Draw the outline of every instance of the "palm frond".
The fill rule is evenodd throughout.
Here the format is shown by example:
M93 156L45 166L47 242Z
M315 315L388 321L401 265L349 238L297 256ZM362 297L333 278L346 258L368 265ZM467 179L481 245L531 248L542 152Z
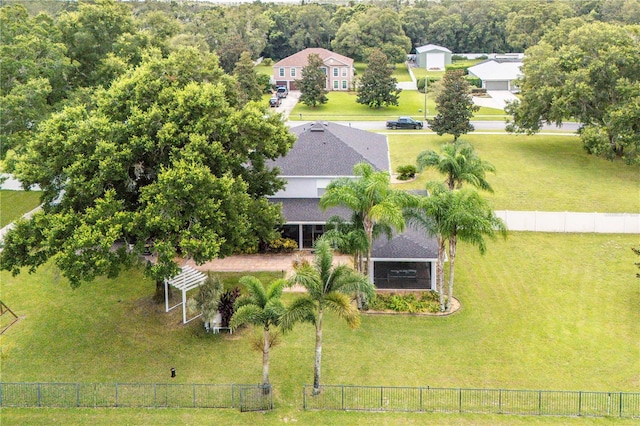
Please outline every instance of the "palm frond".
M235 311L230 321L229 326L234 330L240 326L246 324L261 325L263 324L262 315L263 310L259 306L252 304L242 306Z
M351 299L345 294L338 292L331 292L326 295L324 306L328 309L335 313L342 319L344 319L351 328L355 328L359 326L360 322L360 314L357 308L351 303Z
M291 330L296 323L303 322L309 322L315 325L316 321L316 315L317 303L307 296L303 296L298 298L289 306L285 310L280 319L280 327L284 332Z
M253 276L242 276L239 281L240 284L244 285L250 295L256 302L258 306L264 307L267 301L267 295L264 286L261 281L257 278Z

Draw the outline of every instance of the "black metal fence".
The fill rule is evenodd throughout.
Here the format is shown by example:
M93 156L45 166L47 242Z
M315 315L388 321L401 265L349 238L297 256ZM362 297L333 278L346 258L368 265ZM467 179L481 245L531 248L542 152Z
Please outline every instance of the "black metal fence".
M0 383L0 407L131 407L158 408L162 407L181 408L238 408L242 411L273 410L272 390L270 386L231 384L152 384L130 383Z
M313 391L313 386L305 385L303 391L303 406L305 410L340 410L430 412L531 415L577 416L591 416L598 417L609 416L633 418L640 417L640 393L531 390L482 389L467 389L416 387L402 387L329 385L321 386L317 395Z

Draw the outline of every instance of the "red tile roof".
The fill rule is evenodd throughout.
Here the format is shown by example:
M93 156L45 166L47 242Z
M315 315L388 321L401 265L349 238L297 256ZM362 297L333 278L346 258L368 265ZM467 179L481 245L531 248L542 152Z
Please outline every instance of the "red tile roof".
M277 67L306 66L308 62L308 56L311 54L317 54L325 63L328 59L332 58L349 66L353 66L353 59L347 57L330 51L323 48L307 48L281 60L272 66Z

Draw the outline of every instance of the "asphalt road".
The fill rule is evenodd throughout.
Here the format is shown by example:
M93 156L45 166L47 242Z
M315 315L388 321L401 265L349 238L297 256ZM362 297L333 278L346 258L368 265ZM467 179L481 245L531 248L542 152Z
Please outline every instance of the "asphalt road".
M385 121L336 121L336 123L364 130L373 130L371 131L387 130L385 126ZM477 131L504 131L506 123L503 121L471 121ZM580 125L579 123L569 122L570 123L565 123L560 127L553 125L543 125L542 132L547 131L573 133L577 131ZM311 121L289 121L287 124L291 127L309 123ZM398 131L388 130L391 132L430 132L430 130L426 129L424 130L396 130Z

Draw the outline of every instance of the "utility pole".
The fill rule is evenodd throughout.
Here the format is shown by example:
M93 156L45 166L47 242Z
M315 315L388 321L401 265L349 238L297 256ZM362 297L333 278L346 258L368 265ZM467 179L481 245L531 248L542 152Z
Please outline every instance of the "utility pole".
M428 76L425 76L424 96L424 118L426 121L427 117L427 94L428 80Z

